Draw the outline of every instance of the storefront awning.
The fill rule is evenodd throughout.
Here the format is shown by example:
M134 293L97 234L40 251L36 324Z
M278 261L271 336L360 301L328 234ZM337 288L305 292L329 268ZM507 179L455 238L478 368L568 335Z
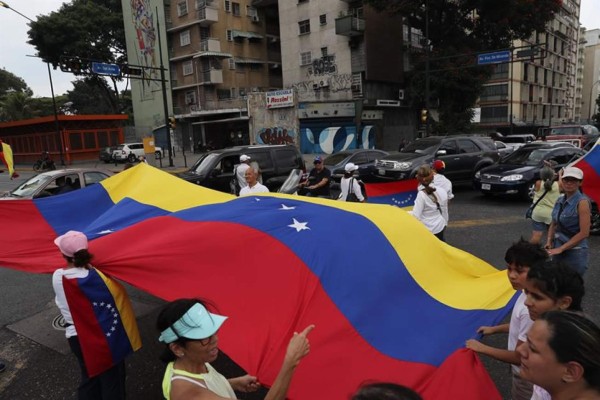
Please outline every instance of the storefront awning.
M244 31L232 30L232 37L234 38L238 37L250 39L263 39L263 36L257 33L253 32Z

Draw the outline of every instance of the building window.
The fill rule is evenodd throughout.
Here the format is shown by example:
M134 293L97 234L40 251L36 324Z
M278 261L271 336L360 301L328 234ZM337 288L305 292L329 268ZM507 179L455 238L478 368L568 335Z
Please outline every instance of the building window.
M494 100L506 100L508 93L508 84L500 84L497 85L484 86L481 95L481 100L487 101Z
M323 14L319 16L319 19L320 25L326 25L327 23L327 18L326 14Z
M193 74L193 64L192 60L187 61L183 62L182 66L183 68L183 75L189 75Z
M308 0L298 0L297 4L307 3L310 1Z
M241 11L240 4L236 2L232 2L232 14L235 16L241 16Z
M322 57L326 57L328 54L328 48L326 47L322 47L321 50L321 55Z
M195 91L189 91L185 92L185 104L188 105L195 105L196 103L196 95Z
M178 16L180 16L180 17L185 15L188 13L187 0L179 2L178 2L177 6L178 12Z
M230 88L230 94L231 98L236 98L236 88Z
M311 52L303 52L301 53L300 54L300 65L310 65L312 61L312 59Z
M229 0L224 0L224 6L225 12L230 13L231 11L231 1Z
M233 42L233 37L232 30L226 30L226 37L227 41L231 42L232 40Z
M503 122L507 121L508 115L508 106L504 105L505 106L483 107L481 109L481 123L487 122L488 123L499 122Z
M261 64L255 63L257 64L252 63L254 64L250 64L250 70L253 71L259 71L261 70L263 65Z
M257 17L258 16L256 7L251 6L246 6L246 15L251 18L253 17Z
M236 64L234 59L233 58L229 58L228 61L229 69L231 70L235 70L236 68Z
M190 35L190 31L188 30L186 30L180 33L180 46L186 46L190 44L191 42Z
M298 21L299 29L299 34L301 35L310 33L310 20L304 20L299 22Z

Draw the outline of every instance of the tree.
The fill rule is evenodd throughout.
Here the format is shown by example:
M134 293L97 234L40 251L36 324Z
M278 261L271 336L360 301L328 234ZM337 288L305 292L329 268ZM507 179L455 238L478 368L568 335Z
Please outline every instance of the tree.
M3 68L4 69L0 69L0 98L11 92L20 92L25 93L31 96L33 92L31 90L27 85L23 79L17 76Z
M490 78L493 67L474 67L476 53L495 51L509 48L513 40L529 38L534 31L544 32L547 23L561 7L561 0L366 0L362 0L377 10L389 12L402 16L410 26L419 29L425 34L426 30L426 15L428 15L428 36L430 48L431 86L430 104L432 99L437 99L439 103L440 123L439 130L446 132L468 130L472 107L482 90L482 85ZM410 82L409 90L415 107L421 108L425 103L425 78L424 71L425 51L414 53L415 69L408 74L405 81Z
M126 61L126 46L122 10L120 0L74 0L69 3L64 3L58 11L45 15L39 16L37 20L30 23L29 38L29 43L36 47L39 56L45 61L50 62L55 68L59 64L61 57L76 57L110 63L122 63ZM105 78L95 76L87 78L90 88L94 87L106 99L102 102L110 105L110 112L119 113L117 77L111 77L113 90L108 89Z
M28 93L13 91L3 97L0 103L0 120L7 121L12 121L33 118L34 116L34 110L32 106L32 98Z

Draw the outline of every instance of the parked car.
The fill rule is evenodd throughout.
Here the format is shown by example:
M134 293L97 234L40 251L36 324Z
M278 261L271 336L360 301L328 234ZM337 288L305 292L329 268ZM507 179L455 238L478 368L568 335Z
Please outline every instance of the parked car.
M445 174L453 183L466 182L470 183L476 171L492 164L500 158L498 151L494 142L491 138L474 136L433 136L412 141L398 153L392 154L376 161L374 175L381 179L405 180L414 177L419 166L430 163L435 159L439 159L445 162Z
M33 199L51 196L59 194L61 187L57 182L57 179L64 178L65 182L73 190L81 189L99 182L113 175L112 172L100 169L86 168L72 168L68 169L53 170L41 173L34 176L14 189L2 195L0 200Z
M240 163L239 159L242 154L250 156L252 161L256 161L260 167L263 184L267 186L271 192L276 192L287 178L293 169L305 170L304 160L298 149L292 145L258 145L254 146L240 146L210 151L202 155L190 169L177 175L182 179L206 187L224 192L230 192L230 183L234 175L234 168Z
M104 162L106 163L110 163L114 161L113 156L114 151L118 148L116 146L112 146L110 147L105 147L100 150L99 155L99 160Z
M504 157L510 154L516 150L516 148L512 146L506 144L500 141L496 141L494 142L495 144L497 149L500 156L500 157Z
M600 135L598 128L591 125L559 125L557 126L552 126L540 129L538 133L538 139L545 141L560 141L573 143L575 146L583 148L588 142L597 140Z
M555 142L534 142L520 148L506 157L501 159L498 163L482 169L475 174L473 182L476 189L487 195L496 194L516 195L526 198L532 197L535 183L539 178L539 172L543 165L544 161L554 160L557 164L557 169L562 168L575 159L583 155L584 151L569 143Z
M137 161L139 157L145 156L144 146L143 143L125 143L117 146L117 147L113 152L113 156L114 160L119 161L124 161L133 162ZM159 159L163 158L163 151L161 147L155 146L155 157Z
M370 149L356 149L337 152L327 157L323 160L323 165L331 171L333 180L339 182L344 174L344 168L347 163L352 162L360 168L354 173L363 181L371 179L374 171L375 160L380 159L390 154L382 150Z
M512 134L514 135L501 136L496 139L503 143L516 149L528 143L534 142L536 140L536 136L533 134Z

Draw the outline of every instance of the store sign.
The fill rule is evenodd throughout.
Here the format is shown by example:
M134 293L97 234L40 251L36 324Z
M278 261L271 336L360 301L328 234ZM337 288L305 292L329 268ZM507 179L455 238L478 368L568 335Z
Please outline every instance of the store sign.
M300 103L298 106L299 119L320 118L355 117L355 102L338 102L336 103Z
M266 109L289 107L294 107L294 98L292 89L286 89L284 90L272 91L266 93Z

